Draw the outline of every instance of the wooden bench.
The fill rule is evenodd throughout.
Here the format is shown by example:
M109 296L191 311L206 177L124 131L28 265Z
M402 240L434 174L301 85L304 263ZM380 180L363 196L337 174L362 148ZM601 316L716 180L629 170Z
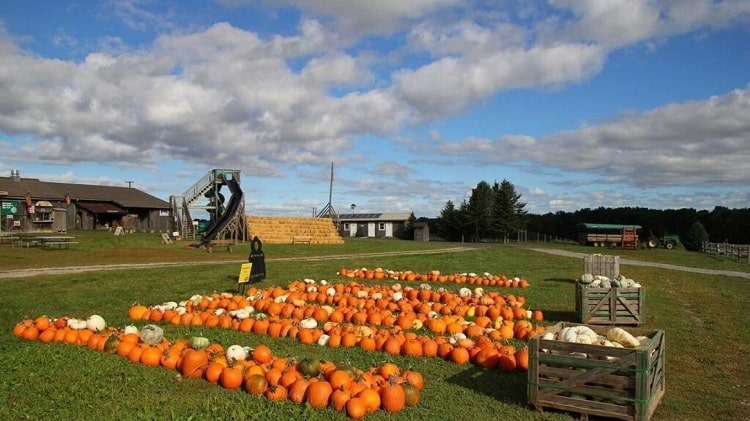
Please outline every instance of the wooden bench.
M71 245L77 245L78 243L79 242L71 241L61 241L59 242L45 242L44 241L43 246L45 249L49 249L53 246L58 246L58 248L64 248L69 249Z
M227 253L228 252L232 252L232 248L235 243L233 240L213 240L208 243L207 248L208 253L212 253L214 247L226 248Z
M294 236L292 240L292 244L311 244L312 239L310 238L312 237L304 236Z

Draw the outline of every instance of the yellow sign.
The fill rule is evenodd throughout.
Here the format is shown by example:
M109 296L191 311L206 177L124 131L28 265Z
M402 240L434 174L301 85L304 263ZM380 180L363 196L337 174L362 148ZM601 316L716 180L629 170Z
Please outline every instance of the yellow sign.
M238 279L238 283L248 283L250 279L251 270L252 266L252 263L245 263L240 266L242 267L241 268L240 273Z

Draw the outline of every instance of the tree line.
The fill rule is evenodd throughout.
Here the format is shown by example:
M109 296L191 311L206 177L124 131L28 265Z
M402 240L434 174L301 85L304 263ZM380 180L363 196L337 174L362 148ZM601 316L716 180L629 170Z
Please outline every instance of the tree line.
M472 189L471 196L457 204L451 200L447 201L438 218L433 219L419 218L428 222L431 234L445 241L476 242L502 242L516 239L519 232L533 232L576 241L578 234L578 224L585 223L640 225L639 235L642 241L671 234L679 235L688 249L699 248L702 241L750 244L750 208L731 209L719 206L710 211L687 208L658 210L640 207L596 208L585 208L570 212L561 211L539 215L528 213L513 184L507 180L491 185L483 180Z
M492 185L484 181L479 182L472 190L471 197L462 201L457 207L454 202L449 200L431 230L435 229L438 235L446 241L477 242L490 240L495 241L506 241L526 226L526 216L525 203L520 201L521 195L515 191L515 185L504 179L500 184L496 182Z

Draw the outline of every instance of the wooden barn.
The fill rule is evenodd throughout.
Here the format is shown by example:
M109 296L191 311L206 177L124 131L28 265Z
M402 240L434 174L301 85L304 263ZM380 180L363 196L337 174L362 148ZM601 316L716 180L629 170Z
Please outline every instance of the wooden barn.
M47 182L32 178L21 178L17 170L13 170L10 177L0 177L0 187L2 206L2 231L39 232L64 232L70 229L85 230L110 229L122 226L125 230L138 231L169 231L170 207L168 202L132 187L126 187Z

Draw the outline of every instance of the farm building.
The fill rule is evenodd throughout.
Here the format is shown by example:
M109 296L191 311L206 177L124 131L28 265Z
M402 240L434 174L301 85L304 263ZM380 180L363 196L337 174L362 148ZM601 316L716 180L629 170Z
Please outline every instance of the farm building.
M72 229L86 230L105 229L121 226L127 230L146 231L169 231L170 211L169 203L135 188L65 183L46 182L33 178L21 178L18 170L13 170L10 177L0 177L0 187L2 206L2 231L43 232L62 232Z
M339 226L339 231L342 237L353 237L357 236L368 237L401 237L405 230L411 215L410 213L349 213L349 214L338 214Z

